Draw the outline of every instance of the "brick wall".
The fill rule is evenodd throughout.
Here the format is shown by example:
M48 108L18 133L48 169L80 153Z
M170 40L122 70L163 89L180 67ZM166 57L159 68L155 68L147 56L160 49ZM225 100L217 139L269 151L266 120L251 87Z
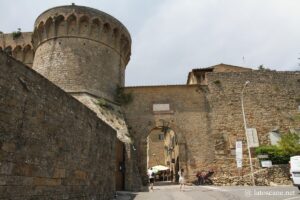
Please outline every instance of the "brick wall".
M34 71L0 52L0 168L0 199L111 199L115 189L115 178L114 174L115 162L115 152L114 148L116 135L115 131L103 122L91 111L75 99L44 78Z

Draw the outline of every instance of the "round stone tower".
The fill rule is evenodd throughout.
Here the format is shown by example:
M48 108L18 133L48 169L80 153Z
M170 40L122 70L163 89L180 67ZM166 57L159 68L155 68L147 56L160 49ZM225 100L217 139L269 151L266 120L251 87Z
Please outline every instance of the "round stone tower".
M36 19L34 32L32 37L35 54L33 68L54 83L69 93L86 93L113 101L117 85L124 86L125 69L131 54L131 40L130 35L125 26L112 16L98 10L91 8L72 4L71 6L66 6L54 7L44 12Z

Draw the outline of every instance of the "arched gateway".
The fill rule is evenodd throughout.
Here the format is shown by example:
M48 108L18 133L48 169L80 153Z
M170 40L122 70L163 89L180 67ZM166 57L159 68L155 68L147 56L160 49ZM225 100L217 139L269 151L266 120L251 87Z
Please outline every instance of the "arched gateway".
M165 181L178 182L178 172L180 167L179 162L180 158L179 145L178 138L174 130L167 126L163 126L161 127L157 127L151 130L148 136L147 141L147 167L148 169L153 167L157 169L156 176L156 181Z
M187 156L186 143L185 138L179 128L175 124L170 121L162 119L158 119L152 122L148 122L148 126L144 127L145 128L140 127L142 131L140 137L138 137L138 141L135 141L136 148L137 150L139 170L142 177L143 183L146 184L148 179L147 174L147 169L155 165L163 165L169 167L172 174L172 176L170 175L171 180L175 182L178 181L178 170L182 168L188 171L187 164Z

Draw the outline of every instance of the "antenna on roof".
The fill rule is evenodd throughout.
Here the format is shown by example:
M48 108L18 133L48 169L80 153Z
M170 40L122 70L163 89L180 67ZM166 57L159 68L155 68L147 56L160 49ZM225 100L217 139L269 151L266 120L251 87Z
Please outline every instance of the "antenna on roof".
M243 65L245 65L245 57L243 55L242 59L243 61Z

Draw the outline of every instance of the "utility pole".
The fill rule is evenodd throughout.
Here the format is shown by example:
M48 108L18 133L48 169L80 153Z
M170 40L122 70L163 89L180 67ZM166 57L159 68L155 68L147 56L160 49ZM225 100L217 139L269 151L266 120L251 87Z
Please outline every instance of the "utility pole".
M249 139L247 133L247 127L245 113L244 109L243 94L246 87L250 82L251 81L246 81L242 90L241 97L242 111L244 124L246 139L247 143L247 147L249 156L250 169L251 171L252 185L255 186L255 181L253 171L252 161L250 149L249 144Z

